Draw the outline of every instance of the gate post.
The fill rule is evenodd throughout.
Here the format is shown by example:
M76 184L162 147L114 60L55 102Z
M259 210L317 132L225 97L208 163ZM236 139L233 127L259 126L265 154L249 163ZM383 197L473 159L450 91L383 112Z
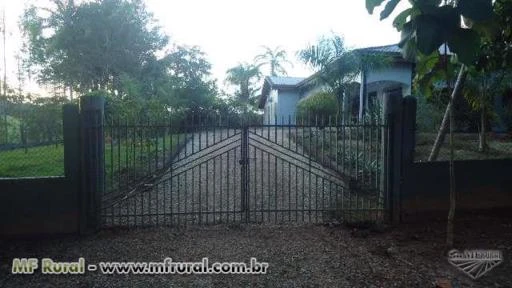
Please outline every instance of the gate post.
M383 108L384 118L387 123L388 131L383 133L384 157L384 166L382 178L384 194L384 206L386 211L390 213L390 217L393 224L398 224L400 220L399 217L399 210L401 167L401 158L402 130L402 94L400 90L385 92L383 99Z
M415 97L409 96L402 98L401 91L391 91L384 95L384 115L388 125L388 133L383 136L383 144L386 148L385 149L383 176L383 187L387 197L385 197L385 209L391 213L391 219L394 224L399 224L400 220L401 212L402 185L407 174L407 166L414 161L415 139L417 102Z
M78 105L74 104L65 104L63 107L63 130L64 152L64 167L66 180L69 186L70 193L75 193L78 213L78 225L77 229L79 234L84 234L86 227L86 211L84 194L81 188L81 165L80 114Z
M80 98L82 136L82 189L85 199L86 197L87 227L94 230L100 228L101 197L104 192L105 183L104 166L104 135L103 130L104 106L105 100L103 96L91 95L87 95Z

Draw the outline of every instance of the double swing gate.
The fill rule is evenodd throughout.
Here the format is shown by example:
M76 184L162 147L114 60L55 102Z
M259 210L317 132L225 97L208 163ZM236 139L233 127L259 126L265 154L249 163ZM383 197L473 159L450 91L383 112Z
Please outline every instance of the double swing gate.
M129 226L209 224L247 222L252 223L277 223L296 222L319 223L349 221L380 221L386 217L388 198L384 174L388 134L387 126L380 123L364 123L350 124L337 121L302 121L289 119L287 124L257 125L245 125L238 122L207 118L180 123L152 124L148 123L133 125L126 122L113 121L104 125L105 142L104 165L105 178L99 214L102 226Z

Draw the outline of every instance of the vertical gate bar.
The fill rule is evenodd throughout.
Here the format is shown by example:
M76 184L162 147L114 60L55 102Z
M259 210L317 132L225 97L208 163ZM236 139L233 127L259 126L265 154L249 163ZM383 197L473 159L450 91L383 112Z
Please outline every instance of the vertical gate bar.
M319 176L315 175L315 223L318 223L318 191L319 193L318 184L318 177Z
M348 149L349 161L348 165L349 171L349 176L352 177L353 175L352 171L353 163L353 150L352 135L352 131L353 127L351 124L349 127L349 134Z
M170 181L168 193L169 193L170 201L169 214L170 212L170 224L174 226L174 212L175 210L173 204L173 188L174 178L173 173L174 159L178 156L174 154L179 152L175 149L173 147L174 134L172 126L172 115L169 115L169 138L170 136L169 143L169 162L170 174L171 176L169 180ZM180 185L179 178L177 180L176 191L178 195L178 204L179 206L179 187ZM178 205L177 212L180 212ZM176 144L179 145L179 140ZM179 221L179 216L177 216L177 217Z
M125 187L128 191L129 179L129 156L128 158L129 152L129 148L131 145L129 147L129 139L128 141L129 136L128 123L126 118L125 121L125 140L125 163L124 167L125 171L127 171L125 174L125 178L126 178L124 182ZM126 217L126 224L128 227L129 223L129 211L128 202L126 205L125 219Z
M136 145L137 139L136 132L135 123L134 121L131 128L132 132L132 141L131 145L132 149L132 164L131 173L132 179L131 177L130 182L135 180L136 174L136 158L137 160L136 153L137 148ZM136 224L135 209L136 205L136 201L135 197L131 198L133 199L134 206L132 210L134 212L129 213L133 215L133 221L134 227Z
M362 159L363 157L362 167L361 172L362 170L361 180L363 185L365 185L365 172L366 168L368 165L366 161L367 159L367 142L365 138L366 138L366 123L363 123L362 130L363 148L362 147L363 152Z
M110 144L110 174L108 178L109 179L108 184L108 189L106 189L109 193L113 193L114 188L113 183L114 179L113 174L114 176L114 164L115 166L114 157L113 134L114 130L113 117L110 122L109 136Z
M195 173L197 166L191 169L191 176L192 180L191 185L192 185L191 194L191 212L194 213L190 216L192 216L193 224L195 224L197 216L198 215L194 204L194 197L195 191L198 191L195 188L196 182L195 177ZM193 141L192 145L193 147L195 143Z
M272 222L270 220L271 216L271 212L270 211L271 207L270 202L271 204L271 187L270 182L271 184L270 177L270 172L271 166L270 155L267 151L266 153L267 157L267 183L266 181L267 187L267 194L268 196L266 200L267 204L267 208L266 218L268 222ZM270 131L270 127L266 129L268 129L268 131Z
M198 182L199 190L198 188L199 196L198 194L199 204L199 224L202 224L202 220L203 216L202 211L202 198L203 190L202 192L203 186L202 184L203 180L202 176L203 164L205 163L201 163L199 166L198 173ZM201 132L199 132L199 138L201 138ZM200 142L201 144L201 140L199 140Z
M246 135L247 137L247 128L245 125L243 128L242 126L241 145L241 149L240 147L241 152L240 157L240 165L241 193L241 211L244 212L246 211L245 203L247 194L246 193L246 187L247 189L246 182L248 181L246 173L247 172L246 165L247 157L246 152L247 146L246 139L247 141Z
M261 217L261 222L263 222L264 218L263 214L264 206L264 188L263 190L264 182L263 177L264 167L264 163L263 152L260 148L261 169L260 167L260 188L261 186L260 195L260 199ZM263 128L261 128L261 131L263 137Z
M292 163L288 162L288 201L289 199L288 204L288 221L291 221L291 164Z
M302 167L301 169L302 179L302 212L301 210L302 218L302 222L306 221L305 220L305 194L306 190L305 185L306 187L305 176L305 171Z
M237 212L235 208L236 206L236 177L235 173L232 173L233 181L233 221L236 221L236 212ZM235 148L235 152L233 156L233 170L236 166L237 168L236 157L237 153L236 153L239 148ZM244 209L242 208L242 206L240 210ZM241 151L240 152L241 154ZM241 218L241 215L240 216Z
M213 223L215 226L216 222L216 216L217 218L216 209L216 195L217 191L216 170L216 163L219 156L215 156L213 160L213 191L212 195L213 211ZM214 136L215 134L215 129L214 131Z
M120 193L121 191L121 144L122 139L121 134L121 126L119 118L118 119L116 126L116 130L117 148L117 156L118 160L117 165L117 176L118 180L117 181L118 183L117 188Z
M315 125L314 129L315 133L315 153L314 157L317 159L319 159L319 154L318 156L319 151L318 144L318 115L315 115Z
M206 160L206 168L205 172L206 182L206 190L205 205L206 203L205 212L205 219L206 217L205 223L209 223L210 210L209 209L209 194L210 190L209 185L209 181L210 173L209 166L210 159L208 160ZM213 161L215 159L214 157ZM208 135L207 138L208 140Z
M283 159L279 159L281 160L280 171L281 169L281 178L279 182L281 183L280 195L278 203L279 203L280 207L281 222L284 222L285 211L285 195L286 197L285 188L285 184L283 180L284 180L286 166L285 168L285 162Z
M116 128L117 148L118 160L117 167L118 189L119 193L122 193L121 185L122 181L121 176L121 151L122 131L122 127L120 122L119 115L118 118ZM118 216L117 218L119 226L121 223L121 204L120 204L116 207L118 207Z
M285 147L285 142L284 138L285 139L284 135L285 123L286 123L284 117L284 115L281 115L280 129L281 131L281 144L280 144L284 149Z
M325 146L325 129L326 131L325 122L325 116L323 115L322 114L320 127L323 127L322 131L321 146L321 157L320 155L321 163L322 165L326 165L325 158L326 147Z
M342 128L342 160L341 158L342 164L342 170L345 175L346 173L346 157L347 159L346 150L346 122L343 122L341 126Z
M137 198L138 195L134 195L133 200L134 205L133 209L134 221L134 226L138 226L137 222L139 219L137 211L138 211L138 204L139 202Z
M295 146L295 153L298 153L298 124L299 126L298 116L299 115L295 114L295 126L294 124L295 132L294 144Z
M288 149L292 150L291 149L291 141L290 143L291 139L291 115L288 115Z
M374 167L372 163L373 159L373 124L370 124L369 129L368 127L369 132L368 139L369 146L368 153L368 182L369 188L373 190L373 167Z
M308 199L309 205L309 221L311 224L312 218L312 184L311 177L312 179L311 168L311 161L310 163L308 173L308 177L309 195Z
M187 208L188 199L187 188L188 171L185 172L185 173L177 175L179 176L177 186L180 187L182 186L182 178L186 178L184 180L184 185L183 185L185 188L183 192L184 192L184 196L183 211L185 213L181 213L182 209L181 210L180 191L181 189L177 188L177 200L178 204L177 217L177 221L178 225L180 225L182 221L182 218L186 218L184 222L186 223L188 209Z
M250 203L248 203L248 207L249 211L254 210L254 222L258 221L257 220L257 196L258 188L257 190L258 185L257 178L257 167L256 148L255 146L252 147L253 151L253 156L252 160L254 161L253 169L250 169L250 167L249 167L249 171L253 170L254 176L254 183L249 187L252 188L252 192L254 200L253 207L254 205L254 209L252 209ZM256 130L253 131L256 132Z
M230 206L229 198L230 192L230 175L232 174L230 168L230 154L232 150L228 150L227 155L227 161L226 185L226 194L227 192L226 199L226 221L229 222L230 215L230 211L231 212L229 208ZM228 128L228 136L229 134L229 126ZM235 208L236 207L233 207L233 211ZM236 147L235 150L236 152Z
M145 139L147 148L146 155L144 155L147 163L148 169L147 171L149 172L148 176L151 175L152 171L150 170L152 169L151 162L151 131L149 119L148 118L146 125L148 125L144 128L145 134Z
M203 120L201 116L202 115L198 115L199 121L197 129L198 130L199 138L199 149L195 152L198 152L202 150L203 149L202 144L202 135L204 132Z
M340 171L339 160L338 161L339 147L338 143L339 141L338 134L339 130L338 121L338 114L336 114L335 119L334 128L335 126L335 136L334 134L335 140L334 138L335 144L335 159L336 171L338 172Z
M167 125L167 123L163 123L162 126L162 130L163 144L162 142L163 148L162 146L163 153L162 151L163 157L163 164L162 168L166 168L168 154L167 156L166 145L166 143L168 134L170 135Z
M306 152L306 148L305 133L306 128L305 124L304 119L303 120L304 115L302 115L302 125L300 129L301 130L302 138L301 136L302 148L302 155L304 156Z
M220 214L219 216L219 220L222 224L223 218L223 214L222 212L224 211L222 198L223 190L223 176L225 173L223 168L224 156L225 153L221 154L220 161L220 168L219 173L220 171L219 179L220 183L219 184L219 210ZM227 152L228 154L230 153L228 152Z
M329 216L332 216L333 207L336 207L338 203L336 202L338 201L333 200L332 192L333 190L333 183L332 181L328 181L329 183L329 195L328 206L327 210L329 214ZM337 193L337 190L335 190L335 198L338 198L336 197Z
M298 221L298 189L299 185L298 178L298 165L295 165L295 221L299 222Z
M356 135L355 134L356 146L356 152L355 173L355 177L357 181L359 178L359 142L360 144L359 135L359 128L360 122L358 122L355 127L356 127L355 131Z
M153 122L153 123L150 129L151 129L152 135L154 139L155 140L151 141L155 143L155 147L154 160L155 161L154 166L155 172L158 171L158 154L159 142L158 127L156 122Z
M139 147L140 145L139 154L138 172L139 171L142 171L144 167L143 162L143 147L144 147L143 143L142 126L139 126L143 124L141 122L138 127L139 141ZM141 173L143 172L139 172Z
M278 209L277 200L278 187L277 176L277 157L274 155L274 177L274 207L275 211L274 216L275 223L277 223L277 213Z
M321 218L322 222L325 222L324 216L325 212L325 184L324 180L326 180L322 177L321 181L322 185L322 209Z

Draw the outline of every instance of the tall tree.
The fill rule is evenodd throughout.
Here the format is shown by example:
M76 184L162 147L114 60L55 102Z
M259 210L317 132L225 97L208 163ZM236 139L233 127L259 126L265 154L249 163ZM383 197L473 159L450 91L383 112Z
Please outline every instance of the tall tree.
M254 86L255 86L255 81L259 80L261 76L260 70L257 66L245 63L243 63L238 65L227 70L226 81L233 85L238 86L236 93L237 97L244 105L246 109L250 99L253 97L256 90Z
M270 75L273 76L284 75L288 75L283 65L284 64L294 65L289 61L287 59L287 54L285 50L280 47L276 47L272 49L266 46L262 46L264 52L256 56L254 59L258 67L265 66L269 65L270 71Z
M29 45L30 60L36 67L40 67L39 80L45 83L58 83L71 87L77 91L86 92L92 90L107 89L113 91L119 87L121 75L126 74L134 76L140 73L141 67L153 57L154 53L166 46L167 42L167 37L161 34L152 17L141 0L100 0L88 2L82 2L77 6L73 0L52 0L50 8L44 8L32 6L26 9L22 19L22 26Z

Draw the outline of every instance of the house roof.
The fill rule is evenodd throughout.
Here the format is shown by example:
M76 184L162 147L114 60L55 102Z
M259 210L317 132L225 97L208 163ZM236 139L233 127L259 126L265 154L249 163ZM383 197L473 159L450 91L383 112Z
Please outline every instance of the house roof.
M266 102L267 98L269 94L272 89L279 89L294 88L306 78L298 77L284 77L270 76L266 76L264 82L262 89L262 93L259 98L258 108L262 109Z
M370 47L357 49L355 50L361 52L380 53L399 54L402 52L402 48L399 47L398 44L391 44L393 45L389 45Z
M262 109L266 103L267 99L269 93L272 88L296 88L309 84L318 72L306 78L292 77L271 77L267 76L265 79L262 90L262 93L259 98L259 108ZM362 53L367 53L388 54L392 55L396 59L402 59L401 52L402 54L402 48L399 47L398 44L388 45L371 47L356 49L355 51Z
M270 76L265 78L268 79L269 84L273 87L277 87L282 86L286 87L291 86L295 86L305 79L306 78L300 77L283 77Z

